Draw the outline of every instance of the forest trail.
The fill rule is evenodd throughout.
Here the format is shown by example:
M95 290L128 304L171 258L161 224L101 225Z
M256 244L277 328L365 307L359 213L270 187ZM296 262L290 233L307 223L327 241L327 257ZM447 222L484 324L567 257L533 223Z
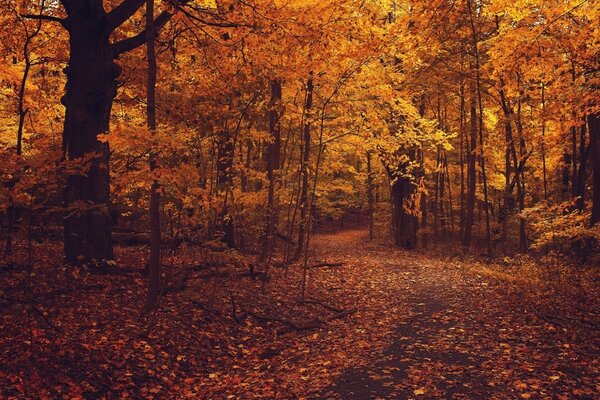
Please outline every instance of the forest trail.
M395 293L404 311L395 322L387 345L346 370L320 395L322 399L370 399L457 398L479 399L490 398L564 398L593 399L600 394L598 384L598 334L588 330L548 324L533 312L533 308L524 300L526 288L511 290L501 282L461 268L456 263L446 262L417 253L394 250L383 244L369 244L367 231L354 230L317 236L316 245L322 255L333 259L346 258L359 265L368 265L398 279L380 281L378 291Z
M25 312L21 304L25 299L15 283L25 272L0 273L6 307L2 307L3 333L0 337L0 398L46 398L235 399L330 400L407 399L600 399L600 341L595 303L588 301L579 321L576 314L561 315L570 319L556 319L558 307L578 303L577 297L556 297L518 280L509 281L482 270L483 265L434 252L403 251L382 240L370 242L366 229L317 234L311 240L306 302L299 301L303 272L300 264L287 269L273 267L268 283L248 276L245 268L227 264L222 253L217 267L194 273L186 289L163 297L159 311L150 319L139 314L144 302L144 280L137 273L102 275L79 272L52 263L58 255L36 265L32 295L42 316ZM119 247L124 266L139 267L143 247ZM175 265L199 263L204 252L195 248L180 252ZM320 263L333 263L337 266L314 267ZM173 267L174 277L182 267Z

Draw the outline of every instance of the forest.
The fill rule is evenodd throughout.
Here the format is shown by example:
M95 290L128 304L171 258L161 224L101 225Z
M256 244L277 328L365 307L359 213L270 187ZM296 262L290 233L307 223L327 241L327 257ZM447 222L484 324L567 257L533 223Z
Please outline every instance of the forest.
M600 0L0 0L0 399L599 399L600 391Z

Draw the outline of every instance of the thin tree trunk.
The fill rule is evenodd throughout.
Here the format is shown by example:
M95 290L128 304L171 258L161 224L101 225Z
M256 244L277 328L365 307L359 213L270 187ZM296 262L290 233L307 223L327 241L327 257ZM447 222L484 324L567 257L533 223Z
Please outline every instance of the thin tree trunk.
M448 188L449 208L448 206L450 221L450 231L454 233L454 217L453 200L452 195L451 180L449 170L448 159L446 151L444 149L444 158L446 174Z
M226 121L222 130L219 135L217 143L217 190L224 196L223 203L219 218L220 219L221 231L224 240L228 247L235 248L235 237L233 216L231 212L232 193L233 175L233 167L235 147L235 140L229 129L228 121Z
M546 121L545 89L545 85L542 81L541 88L541 105L542 109L541 111L542 127L542 131L541 152L543 172L544 197L545 200L548 201L548 195L547 172L546 158L545 143Z
M577 181L576 198L575 204L579 212L583 212L585 208L585 196L586 192L585 187L587 176L587 172L588 156L589 150L586 144L586 122L585 118L580 129L580 137L579 144L580 142L579 154L580 162L579 164Z
M526 192L525 181L525 175L524 171L526 159L526 149L522 121L522 112L521 101L522 93L520 92L517 109L517 130L519 134L520 168L519 168L521 176L520 183L520 190L518 190L519 202L519 211L522 213L525 208L525 196ZM520 252L524 253L528 250L526 227L526 221L520 214L519 219L519 248ZM520 80L519 85L520 87Z
M157 306L160 290L160 283L161 263L160 259L161 247L160 197L158 180L154 179L151 185L150 192L150 252L148 274L148 290L145 307L146 310L151 310ZM157 69L156 55L154 41L155 36L154 15L154 0L146 0L146 42L148 73L147 74L147 126L153 136L156 132L156 91ZM157 168L157 154L153 150L150 156L150 170L153 171Z
M268 113L269 125L269 130L271 137L267 147L267 174L269 182L268 193L267 220L262 250L260 258L262 261L270 257L274 248L275 236L275 232L277 224L277 207L275 197L275 186L276 182L275 175L275 171L279 170L280 164L281 135L280 130L280 115L277 108L279 107L282 97L282 91L281 82L277 80L272 80L270 84L271 90L270 108Z
M305 108L305 116L303 136L303 146L301 165L301 177L302 177L300 193L300 224L296 251L294 259L299 259L305 245L305 240L306 232L309 228L308 223L308 217L310 214L308 203L308 185L309 171L308 166L310 158L311 132L311 112L313 101L313 73L311 70L307 84L307 92Z
M471 0L468 1L472 38L472 42L475 58L476 86L477 99L479 111L478 120L478 129L481 171L481 177L482 177L485 213L486 233L486 244L488 255L491 255L491 234L489 212L488 192L487 179L485 164L484 138L483 135L484 124L483 115L483 107L480 68L481 63L478 45L479 40L475 25Z
M466 216L465 209L465 173L464 169L465 161L465 149L466 137L465 133L466 119L465 100L464 91L464 84L461 79L459 94L460 92L460 115L459 138L460 143L459 148L460 153L459 157L460 167L460 233L460 238L464 237L465 220Z
M508 233L508 220L512 208L511 201L512 197L511 174L511 147L513 139L511 119L511 114L503 91L500 91L502 106L504 112L505 138L505 179L504 196L502 212L502 238L504 243L506 241Z
M374 237L374 207L373 184L373 175L371 161L371 152L367 151L366 157L367 163L367 187L368 207L369 229L369 239L372 241Z
M466 213L463 238L462 243L463 247L468 248L470 245L472 237L472 230L474 219L476 180L476 156L475 154L477 142L477 124L475 90L471 82L470 99L470 131L469 142L467 142L467 188Z
M40 32L42 25L42 20L38 20L35 29L30 34L27 24L21 20L25 33L25 41L23 45L23 58L25 65L19 88L17 109L18 117L18 125L16 147L16 153L19 158L22 154L22 141L24 129L24 123L29 110L24 107L25 99L25 92L30 71L33 64L31 58L29 47L32 41ZM6 254L11 254L13 250L12 240L15 229L16 210L14 204L13 188L20 178L16 176L8 186L9 192L9 206L7 210L8 226L8 233L6 237L6 243L5 250ZM40 6L40 14L43 14L45 3L43 0Z
M427 226L428 222L427 209L427 194L425 180L426 176L425 165L425 150L423 145L418 152L420 173L419 174L419 185L421 201L420 205L421 211L421 219L422 235L421 233L422 248L425 249L428 247L428 239ZM419 110L419 114L422 119L425 115L425 101L426 99L424 94L422 94L420 99Z
M590 223L593 226L600 221L600 113L596 113L588 116L588 126L590 137L590 154L592 162L593 187L592 208Z
M440 182L440 149L438 145L436 156L436 167L435 174L434 195L434 199L432 207L432 212L434 221L433 222L433 239L434 241L438 240L438 228L439 224L438 222L439 216L438 203L439 205Z
M577 195L577 183L578 171L577 148L577 131L576 126L572 125L570 131L571 129L571 136L572 156L571 160L572 164L571 185L571 191L572 199L575 199ZM576 64L572 63L571 73L572 73L573 94L575 97L576 72L575 65ZM573 107L572 114L573 124L577 118L577 115L575 109L575 99L574 97L572 107Z

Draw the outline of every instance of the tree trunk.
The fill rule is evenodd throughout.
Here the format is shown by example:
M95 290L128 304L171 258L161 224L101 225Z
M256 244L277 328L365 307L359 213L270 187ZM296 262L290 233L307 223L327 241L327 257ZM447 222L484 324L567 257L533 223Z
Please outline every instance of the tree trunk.
M280 169L281 132L280 134L280 114L278 110L282 97L282 91L281 82L277 80L272 80L270 84L271 88L271 93L270 106L268 114L269 122L269 130L271 138L267 146L267 174L269 182L268 193L267 219L261 256L261 261L267 258L272 254L275 238L275 229L276 231L278 213L275 198L275 171Z
M64 250L66 263L79 264L90 262L100 263L104 260L114 258L111 236L109 162L110 155L108 143L99 141L97 136L108 131L112 104L117 91L117 82L121 69L113 60L120 55L146 43L147 32L142 32L110 44L110 34L124 23L144 4L144 0L124 0L107 14L102 0L83 0L73 1L61 0L67 14L67 18L57 19L68 31L70 52L68 66L63 70L67 78L65 94L61 100L66 109L63 133L63 158L81 162L87 167L82 171L69 175L66 180L64 199L66 214L64 221ZM164 10L153 22L155 35L174 14L171 10ZM184 4L188 0L182 0L175 3Z
M414 214L414 210L409 209L410 205L415 189L414 185L409 178L393 176L396 174L388 172L391 180L392 212L392 223L395 245L407 249L414 249L416 245L417 222Z
M425 150L423 145L418 151L419 161L419 179L420 183L419 185L421 201L420 203L421 213L421 245L423 249L427 249L428 245L428 238L427 227L428 223L427 208L427 193L425 179L426 179L425 160ZM422 119L425 115L425 103L426 97L422 93L419 104L419 114Z
M460 144L459 148L460 154L459 161L460 159L460 230L459 228L460 238L464 238L464 231L466 215L465 208L465 173L464 169L465 159L465 147L466 139L465 135L466 119L464 88L464 83L461 81L459 92L460 94L460 113L459 140Z
M23 21L25 32L25 41L23 47L23 60L25 65L19 88L17 109L18 115L18 123L16 149L16 153L19 158L22 154L22 142L24 130L24 125L25 119L28 113L28 109L24 107L25 101L25 92L30 71L33 64L31 60L30 49L29 47L32 41L40 32L42 25L42 20L38 20L36 27L33 32L29 33L27 26ZM9 191L8 196L9 206L6 212L8 220L8 232L6 238L5 254L11 254L13 249L12 242L13 236L15 229L16 210L14 204L14 195L13 190L14 186L20 179L16 176L8 186ZM41 2L40 15L44 10L44 2Z
M448 201L449 199L448 209L450 221L450 230L452 234L454 231L454 211L452 193L451 180L451 176L450 176L448 159L446 151L444 149L444 161L447 181L448 189Z
M510 213L512 209L512 196L511 173L511 147L513 139L512 128L510 118L512 117L503 91L500 91L504 115L505 135L505 180L504 195L501 218L502 226L502 237L503 241L506 241L508 234L508 221Z
M224 195L223 206L220 215L221 231L223 235L223 239L229 248L235 248L235 234L233 216L231 215L230 204L232 195L233 175L233 167L235 147L235 141L227 126L227 122L225 122L225 126L223 130L219 135L217 145L217 186L220 193Z
M160 280L161 260L160 262L161 244L160 203L159 181L155 179L151 184L150 193L150 254L148 268L148 290L145 307L146 311L157 307L160 290ZM154 6L154 0L146 0L146 44L148 69L147 76L147 126L153 136L156 131L156 91L157 69L156 56L154 42L155 32L153 12ZM150 170L153 171L157 168L157 154L153 151L150 156Z
M303 135L303 144L301 166L301 174L300 205L300 223L297 247L294 259L299 259L303 249L306 235L309 214L308 205L308 183L309 174L308 165L310 157L311 131L311 112L313 100L313 74L311 70L307 84L307 94L305 108L305 121Z
M367 153L367 187L368 207L369 229L369 239L373 241L374 235L374 207L373 184L373 180L371 160L371 153L369 150Z
M469 142L467 142L467 192L464 228L462 244L465 248L469 247L472 239L472 230L474 219L476 180L476 154L475 154L477 142L477 119L475 92L474 87L471 87L470 106L470 131Z
M517 109L517 129L519 136L519 167L516 173L520 175L518 190L519 210L521 213L525 208L525 196L526 192L525 179L525 163L527 159L527 153L522 122L522 114L521 99L524 95L520 92ZM526 221L520 214L519 219L519 249L521 253L525 253L528 248L526 228Z
M541 86L541 114L542 124L541 135L542 139L541 144L541 155L542 159L544 196L545 201L548 202L548 192L547 169L546 155L545 144L546 120L546 115L545 92L545 85L542 81Z
M439 212L438 208L439 200L440 178L440 149L438 145L436 156L436 165L434 189L434 195L432 207L433 221L433 239L434 241L438 240L438 224Z
M585 209L585 186L587 178L587 170L588 156L589 150L586 145L586 123L585 119L584 122L580 129L580 140L579 157L580 161L578 171L577 183L576 188L576 199L575 203L577 208L580 213Z
M600 113L596 113L588 116L588 126L590 138L590 154L592 161L593 187L592 207L591 218L590 222L592 226L600 221Z
M91 261L99 262L113 258L111 232L109 171L109 148L107 143L98 141L97 135L108 132L111 109L117 88L116 78L120 75L120 68L113 60L113 53L109 40L110 30L101 2L84 1L71 6L68 17L74 21L67 26L70 36L70 51L69 64L64 70L67 77L66 92L62 102L66 109L63 136L63 155L70 160L88 160L89 169L84 173L69 175L67 179L64 199L68 214L64 220L64 247L66 263L79 264Z

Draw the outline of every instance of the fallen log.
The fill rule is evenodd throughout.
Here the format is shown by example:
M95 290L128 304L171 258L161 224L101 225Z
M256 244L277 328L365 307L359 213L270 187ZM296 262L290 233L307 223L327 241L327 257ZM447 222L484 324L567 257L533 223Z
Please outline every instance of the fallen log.
M265 315L249 310L244 311L246 314L252 316L260 322L279 322L287 328L279 332L284 333L291 331L300 332L317 329L332 321L343 318L356 312L356 309L351 309L349 310L342 310L332 315L325 318L316 318L303 323L280 317L271 315Z
M304 300L304 303L309 304L314 304L319 305L333 312L338 312L338 313L343 311L345 310L331 305L315 298L308 298Z
M146 245L150 244L150 232L112 232L113 243L115 244L127 246Z
M249 277L253 279L266 276L264 272L255 272L252 263L248 267L239 262L207 261L202 263L179 267L184 271L178 275L173 284L166 287L165 294L173 293L181 291L185 289L189 280L194 279L207 279L221 277ZM233 265L239 268L249 268L249 272L219 271L207 272L203 274L192 276L192 272L201 272L213 267L222 267L228 265Z
M337 262L321 262L323 263L319 263L311 265L309 268L313 269L316 268L322 268L329 267L333 268L342 267L343 265L343 263Z

